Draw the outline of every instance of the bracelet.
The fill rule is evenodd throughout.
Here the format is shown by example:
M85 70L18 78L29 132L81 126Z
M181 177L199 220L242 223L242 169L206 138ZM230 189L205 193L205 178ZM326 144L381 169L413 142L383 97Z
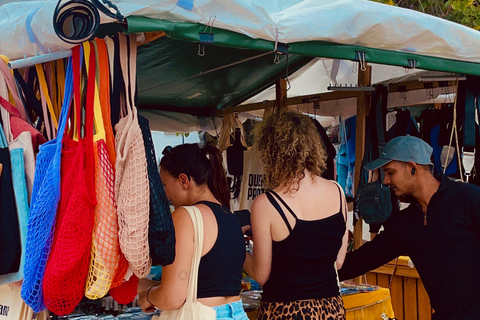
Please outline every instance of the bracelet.
M146 298L148 302L149 303L153 306L155 305L150 301L148 296L151 289L157 285L154 285L150 287L147 291Z

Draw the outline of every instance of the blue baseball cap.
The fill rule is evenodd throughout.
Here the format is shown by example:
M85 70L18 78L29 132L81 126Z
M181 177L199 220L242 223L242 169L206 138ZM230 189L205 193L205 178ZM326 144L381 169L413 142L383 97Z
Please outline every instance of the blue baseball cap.
M418 137L408 136L400 136L393 139L388 142L383 149L379 158L371 162L363 167L367 170L374 170L381 167L394 160L398 161L407 162L411 161L421 165L433 165L431 161L431 157L433 150L431 146Z

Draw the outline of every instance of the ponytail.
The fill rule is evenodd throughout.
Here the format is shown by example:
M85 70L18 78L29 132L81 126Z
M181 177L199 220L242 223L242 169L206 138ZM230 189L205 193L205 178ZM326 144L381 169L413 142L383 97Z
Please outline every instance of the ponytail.
M194 180L197 184L202 185L206 183L213 195L221 204L230 209L230 193L226 178L226 174L223 165L222 154L215 146L207 144L202 149L196 144L183 144L170 149L165 153L160 162L160 166L164 168L173 176L177 178L182 172Z
M223 166L223 160L222 155L218 148L209 144L208 144L203 147L201 151L202 157L208 161L211 168L208 175L207 179L207 183L209 188L217 200L218 200L226 207L230 210L230 193L226 178L226 173Z

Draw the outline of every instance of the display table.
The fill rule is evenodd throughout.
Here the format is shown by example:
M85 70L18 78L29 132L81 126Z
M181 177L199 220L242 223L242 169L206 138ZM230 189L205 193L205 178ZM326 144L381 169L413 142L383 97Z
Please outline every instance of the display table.
M380 314L385 313L389 318L393 318L394 316L389 289L383 288L378 288L377 290L373 291L342 296L345 308L347 312L346 317L347 320L355 320L359 319L370 320L374 320L382 319Z

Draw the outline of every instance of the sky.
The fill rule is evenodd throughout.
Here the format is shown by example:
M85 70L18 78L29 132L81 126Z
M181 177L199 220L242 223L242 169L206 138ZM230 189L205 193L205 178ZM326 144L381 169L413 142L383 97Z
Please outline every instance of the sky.
M173 147L180 144L185 143L196 143L200 142L200 140L197 132L193 132L188 135L190 136L183 138L180 134L178 137L175 133L171 133L165 134L164 132L152 131L152 137L154 144L155 150L155 154L157 158L157 165L161 158L163 149L167 146L171 146Z

